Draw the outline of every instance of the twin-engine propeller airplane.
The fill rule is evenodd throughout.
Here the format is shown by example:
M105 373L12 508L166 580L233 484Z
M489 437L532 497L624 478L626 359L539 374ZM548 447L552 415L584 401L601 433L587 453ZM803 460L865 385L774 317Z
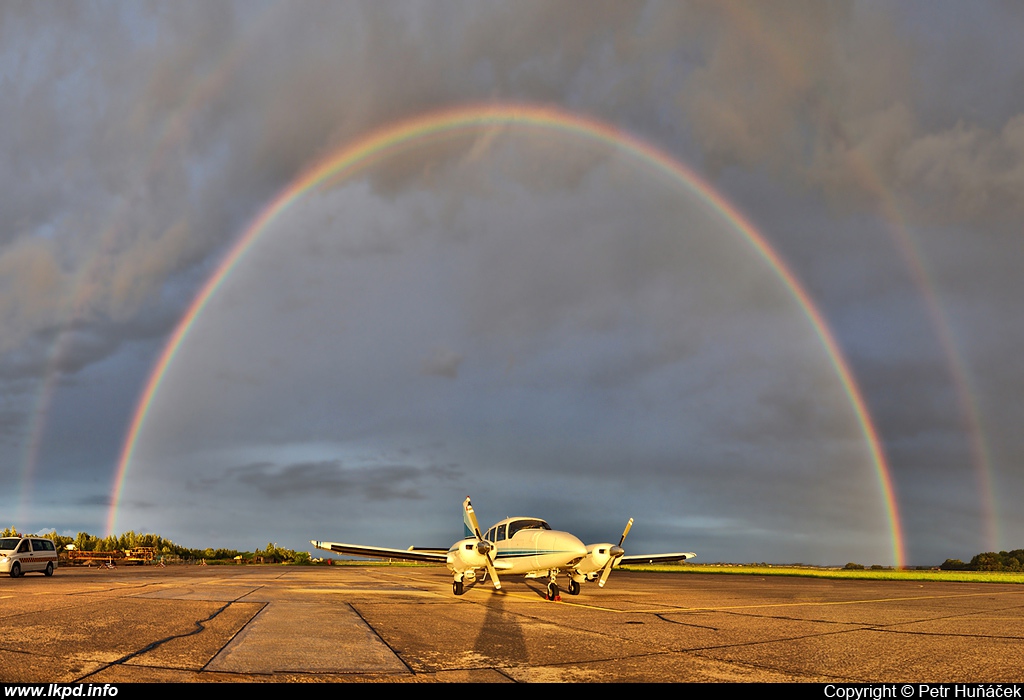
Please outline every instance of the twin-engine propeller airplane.
M311 540L316 548L342 554L376 558L386 558L445 564L453 574L453 593L457 596L464 594L464 584L483 580L489 575L495 589L501 589L501 584L498 573L524 575L528 578L548 577L547 600L560 600L557 576L563 569L569 577L568 592L572 595L579 595L583 581L597 581L599 588L604 586L612 569L622 564L680 561L696 557L693 552L637 555L626 556L622 544L633 523L632 518L628 521L617 545L606 543L585 545L571 533L552 530L546 521L534 518L516 517L504 519L482 534L469 497L463 503L465 538L453 544L448 550L415 548L403 550Z

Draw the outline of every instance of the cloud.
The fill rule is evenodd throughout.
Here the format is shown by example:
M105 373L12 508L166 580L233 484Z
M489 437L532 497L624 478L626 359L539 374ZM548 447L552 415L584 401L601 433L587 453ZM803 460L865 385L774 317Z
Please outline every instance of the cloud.
M254 463L227 469L225 473L228 480L256 488L268 498L318 497L341 498L364 498L371 501L391 501L423 498L423 488L427 483L450 480L460 475L458 469L451 465L442 466L416 467L405 465L383 465L353 469L344 467L339 459L324 461L299 463L278 467L266 462Z
M77 505L84 507L97 507L108 508L112 502L112 497L108 494L94 494L96 495L84 496L77 499Z
M98 6L9 3L0 8L0 212L0 431L9 439L39 417L39 474L73 463L85 482L105 483L139 386L110 384L141 376L182 313L237 238L304 168L374 129L437 108L490 100L547 104L607 121L686 161L738 205L791 266L841 340L907 492L929 466L959 489L967 424L939 343L957 347L997 465L1019 464L1019 332L1021 192L1024 178L1021 12L1002 5L935 10L928 4L571 2L418 5L391 4ZM429 464L493 463L529 472L553 464L585 477L613 467L569 446L622 434L620 458L690 493L789 459L806 436L844 443L846 402L818 403L835 376L811 371L789 383L780 367L804 347L799 327L775 328L794 302L744 241L732 248L723 226L700 238L705 207L608 146L587 145L566 132L496 127L408 144L355 176L349 197L317 209L335 190L322 189L288 215L286 240L302 240L302 263L280 255L245 269L259 280L244 295L218 297L221 316L181 358L186 379L164 388L155 411L168 446L226 445L238 435L262 445L391 437L402 430L454 444L458 431L478 442L427 457ZM230 477L209 477L262 507L274 498L352 495L413 503L422 490L459 472L455 467L415 467L422 454L399 455L374 470L300 451L301 457L232 456ZM934 315L921 300L926 280L948 315L951 340L927 331ZM66 440L85 426L107 453L85 465ZM4 463L21 464L25 447L7 439ZM1001 466L1008 504L1020 479ZM791 533L793 524L752 507L754 514ZM537 454L516 453L527 434ZM901 226L912 241L889 238Z
M920 84L919 54L947 52L917 36L908 41L898 15L889 9L844 3L812 6L796 3L775 4L770 9L753 4L722 4L703 16L703 28L712 34L703 59L688 76L679 100L709 167L719 171L727 166L766 167L789 176L792 182L821 189L838 206L878 207L884 197L895 197L908 215L932 223L952 216L968 222L1017 217L1021 206L1019 193L1024 177L1024 113L1007 111L1024 106L1003 102L1003 113L977 112L974 118L1000 124L996 129L968 120L946 100L928 95ZM956 125L941 125L915 103L914 96L928 99L930 110L958 114ZM994 70L990 87L997 92L1007 77ZM973 62L979 62L977 47L972 46Z
M941 221L952 213L958 218L977 221L997 220L1015 220L1024 209L1020 194L1024 189L1024 114L1018 114L1009 119L998 132L962 123L944 131L923 135L911 142L899 153L895 163L899 184L920 191L925 198L921 214L928 213L930 220Z
M64 307L64 280L58 263L48 242L37 240L24 240L0 252L0 324L5 329L0 342L0 353L16 347L33 329L30 319L36 323L53 324Z
M455 379L458 375L458 369L463 360L461 355L447 348L439 348L428 358L424 360L421 369L424 374L443 377L450 379Z

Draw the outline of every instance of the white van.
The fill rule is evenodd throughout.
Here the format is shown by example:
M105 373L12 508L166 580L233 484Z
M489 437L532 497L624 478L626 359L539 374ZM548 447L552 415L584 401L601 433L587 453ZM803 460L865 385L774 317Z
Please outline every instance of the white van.
M9 573L12 578L16 578L28 572L39 572L51 577L57 566L57 556L56 549L52 540L39 537L1 537L0 542L0 573Z

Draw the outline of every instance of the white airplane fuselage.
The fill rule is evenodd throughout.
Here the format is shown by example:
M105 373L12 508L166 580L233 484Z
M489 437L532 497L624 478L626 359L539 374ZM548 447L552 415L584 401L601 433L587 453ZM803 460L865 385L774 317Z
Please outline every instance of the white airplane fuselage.
M493 526L483 537L493 546L494 567L501 574L545 574L552 570L563 569L579 561L588 554L587 547L575 536L567 532L551 530L547 523L535 518L509 518ZM485 567L486 555L478 553L476 537L459 540L448 550L447 567L454 572L465 571ZM513 531L512 537L507 536L508 531Z

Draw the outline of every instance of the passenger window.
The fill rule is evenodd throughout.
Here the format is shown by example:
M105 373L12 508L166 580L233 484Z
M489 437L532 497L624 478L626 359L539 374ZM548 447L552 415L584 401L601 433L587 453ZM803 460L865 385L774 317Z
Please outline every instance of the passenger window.
M502 541L506 539L506 525L502 524L502 525L498 526L497 530L496 541Z

